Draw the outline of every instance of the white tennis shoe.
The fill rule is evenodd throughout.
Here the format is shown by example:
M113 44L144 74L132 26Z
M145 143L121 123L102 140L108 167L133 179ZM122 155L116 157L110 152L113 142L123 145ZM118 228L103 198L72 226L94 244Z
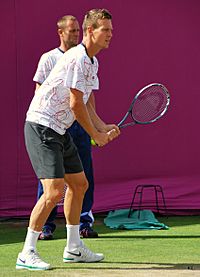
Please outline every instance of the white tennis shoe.
M90 250L82 243L82 245L78 247L75 251L71 252L72 251L67 250L67 247L65 247L63 255L63 262L68 263L72 263L83 262L87 263L98 262L104 259L104 255L101 253L94 253Z
M46 270L50 269L50 264L46 263L47 262L42 261L39 255L36 251L32 250L29 250L27 253L23 254L24 253L19 253L16 264L16 269L20 269L35 270Z

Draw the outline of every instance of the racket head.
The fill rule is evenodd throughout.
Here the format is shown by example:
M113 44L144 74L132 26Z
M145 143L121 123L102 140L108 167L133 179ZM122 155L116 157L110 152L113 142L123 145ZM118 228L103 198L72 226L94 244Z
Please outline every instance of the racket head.
M146 86L138 92L133 101L129 109L129 112L134 122L140 124L147 124L155 122L157 120L163 116L166 112L170 103L170 95L167 89L164 85L157 83L153 83Z

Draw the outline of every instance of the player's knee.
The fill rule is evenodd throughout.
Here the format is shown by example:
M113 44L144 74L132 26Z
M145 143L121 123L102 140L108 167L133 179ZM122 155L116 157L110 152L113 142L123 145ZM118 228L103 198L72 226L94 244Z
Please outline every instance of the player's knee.
M58 190L57 190L53 193L52 193L49 195L45 197L46 206L51 207L51 208L56 206L56 204L60 202L63 196L63 192Z
M54 194L53 200L56 204L60 202L63 197L63 191L56 191L55 196Z
M86 190L87 191L89 184L88 186L88 182L86 178L83 180L81 180L83 181L79 183L72 186L71 185L72 190L76 191L76 193L81 194L85 194Z
M87 180L86 178L82 185L83 194L84 193L87 191L87 190L89 186L89 184Z

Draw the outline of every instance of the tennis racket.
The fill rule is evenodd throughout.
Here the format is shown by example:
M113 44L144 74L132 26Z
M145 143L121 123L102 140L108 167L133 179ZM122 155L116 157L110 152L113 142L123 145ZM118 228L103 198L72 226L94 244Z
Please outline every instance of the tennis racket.
M169 93L167 89L164 85L158 83L154 83L146 86L139 91L134 98L127 112L121 121L117 124L120 129L137 124L149 124L155 122L165 114L168 108L170 101L170 97ZM92 145L96 145L95 141L91 140Z
M60 201L60 202L57 203L57 206L63 206L64 204L65 196L67 188L67 186L65 183L64 188L62 198Z

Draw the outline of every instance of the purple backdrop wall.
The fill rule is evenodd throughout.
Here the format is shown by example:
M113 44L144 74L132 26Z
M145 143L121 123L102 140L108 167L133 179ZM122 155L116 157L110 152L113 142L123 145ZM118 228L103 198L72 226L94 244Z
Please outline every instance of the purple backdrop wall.
M200 19L199 14L200 2L196 0L137 0L115 1L97 0L73 1L59 0L59 6L57 1L39 0L30 1L22 0L2 0L0 4L1 52L1 86L2 96L0 113L2 134L0 172L0 216L25 216L29 214L36 200L37 182L24 147L23 128L26 111L34 92L34 85L32 80L40 54L58 45L55 21L64 14L73 14L82 22L84 13L91 8L105 7L112 12L114 32L113 39L109 49L100 53L98 57L100 64L100 92L96 94L97 104L97 110L104 120L108 122L117 122L123 116L131 101L134 94L145 85L152 82L164 83L170 91L172 100L168 114L157 123L147 126L137 126L123 130L121 137L104 148L93 149L96 186L94 212L106 211L117 208L125 208L129 206L134 188L138 183L153 183L162 185L165 193L168 209L173 213L200 212L200 177L199 168L200 160L199 135L199 106L200 96L199 92L200 38L199 33ZM152 193L147 193L145 200L147 204L152 204L154 200Z

